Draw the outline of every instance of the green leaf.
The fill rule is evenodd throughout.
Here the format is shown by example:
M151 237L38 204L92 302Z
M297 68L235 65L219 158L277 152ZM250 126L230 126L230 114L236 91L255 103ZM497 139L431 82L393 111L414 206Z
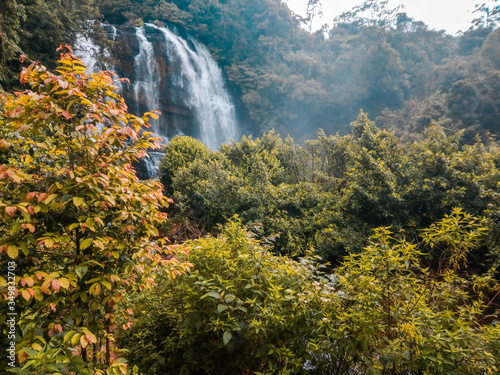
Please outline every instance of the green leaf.
M75 269L75 273L81 278L87 273L88 269L88 267L84 265L77 265Z
M14 259L17 258L18 254L18 247L14 245L9 245L8 247L7 254L10 258Z
M215 292L211 292L207 293L200 298L200 300L205 298L205 297L209 296L213 298L220 299L220 297L219 293Z
M225 331L223 335L223 339L224 345L227 345L231 339L232 337L232 336L231 332L227 331Z
M104 280L100 283L102 283L102 285L107 286L105 287L109 290L111 290L111 284L107 281Z
M220 313L228 309L228 307L226 305L222 304L218 304L217 308L218 312L219 313Z
M86 239L80 244L80 248L83 250L87 248L92 244L93 240L93 238L88 238Z
M77 207L81 206L84 202L84 199L80 197L73 197L73 202L76 207Z
M29 253L29 251L28 244L24 242L21 242L20 245L25 256L26 254L26 257Z
M70 229L70 231L75 229L79 227L80 225L80 223L75 223L71 224L68 228L69 231Z

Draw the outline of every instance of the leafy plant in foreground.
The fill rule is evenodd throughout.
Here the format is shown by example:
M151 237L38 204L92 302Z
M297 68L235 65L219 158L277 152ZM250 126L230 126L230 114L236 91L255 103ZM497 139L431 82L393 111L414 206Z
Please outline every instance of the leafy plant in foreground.
M17 293L17 342L16 349L19 366L11 371L21 374L93 374L98 373L125 374L128 368L122 359L112 356L113 334L118 304L127 288L141 290L149 285L156 274L165 269L174 274L187 269L189 264L178 264L174 257L166 261L161 255L168 249L154 226L164 221L166 215L160 211L170 201L162 193L162 185L153 181L139 181L131 165L132 161L145 156L148 148L159 147L151 133L139 131L157 114L149 113L141 118L128 114L124 101L117 93L110 72L87 75L85 65L70 53L63 53L55 75L37 61L21 72L21 83L28 87L27 91L0 95L0 255L3 265L16 263L15 282ZM4 323L7 311L7 280L0 276L0 317Z
M181 255L194 264L194 270L173 280L159 279L158 284L148 291L130 296L130 305L135 312L131 329L119 332L119 343L128 349L127 357L132 360L147 374L335 374L460 375L498 373L500 360L500 325L494 320L499 286L490 275L463 276L454 271L453 262L445 262L437 273L422 265L424 255L418 245L396 237L386 228L378 228L367 247L357 254L352 254L329 276L319 273L311 260L294 261L285 257L273 256L246 235L237 222L230 221L219 237L196 240L186 244L190 254ZM428 229L424 236L427 242L460 259L464 248L473 249L481 236L482 229L475 218L457 210Z

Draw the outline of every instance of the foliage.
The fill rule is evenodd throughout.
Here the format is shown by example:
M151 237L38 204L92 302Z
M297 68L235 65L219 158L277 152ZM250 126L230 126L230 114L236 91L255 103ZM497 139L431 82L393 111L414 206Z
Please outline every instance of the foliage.
M158 285L150 291L131 296L134 310L142 313L134 313L132 329L120 332L119 342L128 348L127 358L136 360L140 370L148 374L187 374L196 373L221 374L252 373L256 371L271 371L278 369L285 373L298 373L309 356L307 352L307 338L311 336L321 315L317 307L320 301L319 283L310 283L311 271L303 264L272 255L246 234L235 219L225 226L220 237L203 239L185 244L189 252L185 259L197 265L190 274L181 276L172 281L158 279ZM300 296L306 296L310 299L306 304Z
M491 325L480 325L482 315L490 302L488 296L492 289L495 294L499 286L488 276L469 279L461 277L451 269L445 267L437 275L422 266L421 259L422 254L415 245L407 242L403 239L395 240L387 228L379 228L366 249L359 254L352 254L336 272L338 279L338 288L345 293L331 329L337 337L335 350L332 355L334 373L350 373L397 374L419 373L430 374L472 374L498 372L499 354L497 343L500 332L498 322ZM424 238L431 242L440 237L449 239L447 251L453 251L464 244L474 248L474 236L470 235L461 241L449 235L460 231L469 235L467 227L470 216L463 221L441 222L428 229ZM452 214L448 219L464 217L459 211Z
M447 135L442 127L432 126L421 140L410 144L404 144L393 134L376 127L364 113L351 125L352 134L344 136L327 136L323 133L301 146L295 144L290 138L284 141L275 133L271 132L255 140L249 137L193 160L189 141L177 142L172 148L175 155L186 153L186 162L181 169L169 168L166 162L161 175L173 176L171 180L162 179L163 184L170 184L177 209L202 221L205 227L213 229L236 214L261 237L279 234L275 239L275 251L292 255L301 254L311 246L331 261L338 261L346 251L356 251L364 246L371 230L381 225L389 225L414 234L451 212L454 207L461 207L472 214L489 218L489 228L496 228L499 224L498 215L500 211L498 185L500 178L498 147L486 146L478 140L472 145L462 145L460 134ZM473 263L485 267L497 258L485 259L485 253L494 252L499 240L494 237L480 255L476 253ZM166 147L167 156L171 146Z
M6 264L15 264L15 286L18 293L16 351L20 366L13 372L25 374L66 373L90 374L106 372L121 374L126 372L126 365L121 359L111 358L111 346L118 304L127 288L142 289L150 284L155 275L163 270L174 273L184 270L188 265L182 264L177 267L175 258L164 260L161 256L167 249L155 226L166 219L161 210L170 201L162 193L160 184L153 181L139 181L130 163L143 157L148 148L158 148L157 140L147 132L138 133L156 113L147 113L141 118L128 114L123 100L116 92L116 87L109 73L86 74L84 64L70 53L63 53L55 74L36 61L21 72L21 80L27 91L1 95L0 130L0 250L4 272L1 278L2 324L13 304L7 303Z
M138 365L145 374L234 374L238 373L273 374L411 374L472 374L497 373L500 359L498 344L500 329L499 323L485 324L482 320L492 302L488 299L497 293L499 286L487 275L465 279L445 265L437 274L422 265L422 253L415 244L394 237L386 227L377 229L368 246L360 253L351 255L328 278L317 269L309 257L298 262L282 257L273 256L245 234L237 221L231 220L218 237L193 241L185 245L190 251L183 256L195 265L191 273L172 280L160 280L153 289L130 296L135 312L130 330L121 331L118 341L129 349L127 356L138 361ZM429 242L440 242L439 238L449 238L445 252L464 246L475 248L474 218L455 210L449 217L429 228L424 237ZM452 233L464 233L459 239Z
M197 159L205 160L211 153L208 147L198 140L188 137L175 136L164 148L165 156L162 158L158 173L158 176L166 189L170 189L174 176L178 173L180 169L186 167Z

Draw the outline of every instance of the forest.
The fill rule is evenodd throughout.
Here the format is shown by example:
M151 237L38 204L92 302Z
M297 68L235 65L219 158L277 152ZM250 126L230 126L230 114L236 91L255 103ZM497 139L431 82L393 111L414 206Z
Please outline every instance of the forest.
M471 28L453 36L429 27L382 0L367 0L314 33L310 29L319 0L309 0L307 17L296 15L281 0L3 0L0 4L0 363L1 372L17 374L187 374L239 375L302 374L500 374L500 113L500 5L477 3ZM120 45L105 32L108 25L139 27L172 25L203 43L221 68L236 109L243 136L214 149L195 138L179 134L166 142L151 130L162 115L155 107L138 114L120 93L130 81L109 71ZM90 36L98 46L99 71L90 71L71 48L82 35ZM162 155L156 177L144 179L139 166L154 153Z

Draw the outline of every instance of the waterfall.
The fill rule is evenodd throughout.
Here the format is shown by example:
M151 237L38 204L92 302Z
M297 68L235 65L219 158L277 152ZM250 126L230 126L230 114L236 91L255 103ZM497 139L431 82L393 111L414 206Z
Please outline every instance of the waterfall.
M186 91L184 104L193 110L195 119L199 130L201 141L207 144L210 148L215 149L219 147L221 143L225 143L236 137L236 120L235 109L225 87L222 71L212 57L207 48L195 40L190 38L190 43L167 28L161 26L159 30L163 33L167 47L167 59L171 65L177 67L171 83L171 89ZM156 28L156 26L148 24L148 26Z
M118 31L116 27L112 25L111 26L110 24L109 29L110 27L109 36L112 41L115 41L118 34Z
M147 39L144 27L140 27L136 29L136 36L139 43L139 54L134 58L135 72L135 81L133 84L133 89L135 98L136 114L141 114L141 105L146 107L146 111L159 110L159 94L160 94L158 69L155 57L153 44ZM168 141L164 134L162 134L158 121L152 119L150 121L153 132L162 137L165 142Z
M119 76L130 77L131 85L119 85L120 94L125 98L131 112L139 116L146 112L159 110L163 113L158 120L150 119L151 131L162 138L165 145L174 135L188 135L198 138L212 149L217 149L222 143L226 143L238 136L238 131L235 108L225 86L225 81L221 70L207 48L189 36L181 37L176 30L151 24L140 27L115 26L107 24L101 24L108 39L114 42L113 55L117 62L115 66L107 69L118 72ZM75 52L87 66L88 73L97 72L99 68L100 49L93 40L78 34ZM151 153L149 159L141 162L142 176L154 176L157 172L162 153Z
M99 48L91 38L86 37L81 34L77 34L76 41L74 47L74 52L82 61L86 65L88 74L98 72L98 63L97 56L99 56Z

